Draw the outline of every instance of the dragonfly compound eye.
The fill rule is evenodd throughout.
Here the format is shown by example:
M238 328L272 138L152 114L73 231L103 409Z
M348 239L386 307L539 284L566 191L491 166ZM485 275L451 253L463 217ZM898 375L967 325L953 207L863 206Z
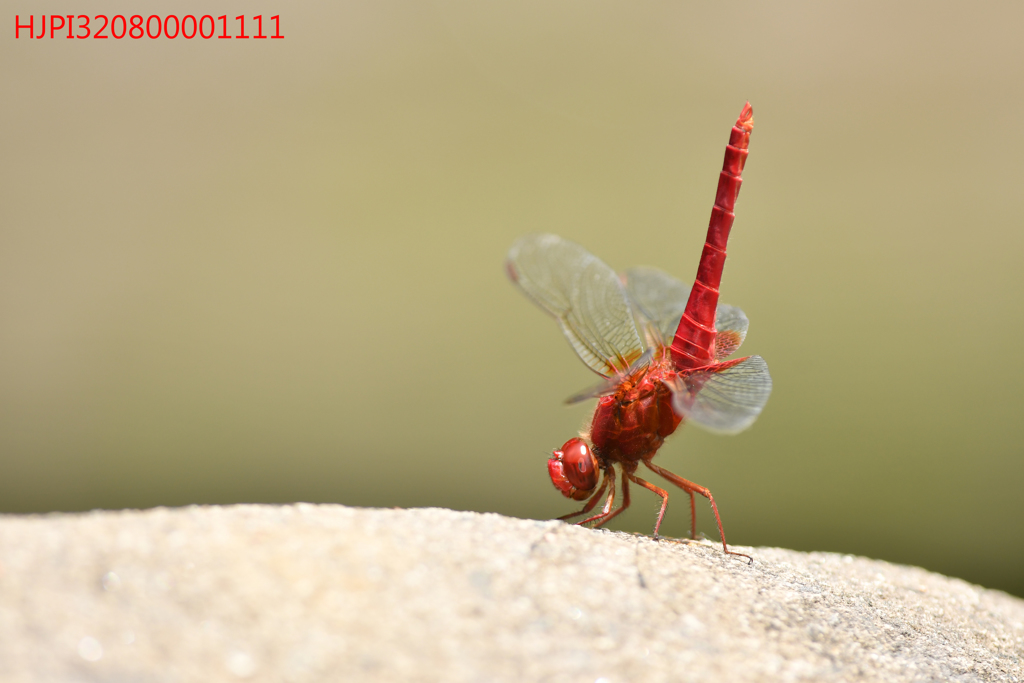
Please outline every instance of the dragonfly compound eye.
M582 500L588 497L597 486L599 474L597 461L590 448L584 441L578 438L568 440L559 450L554 451L548 462L549 474L555 487L567 497L577 500Z

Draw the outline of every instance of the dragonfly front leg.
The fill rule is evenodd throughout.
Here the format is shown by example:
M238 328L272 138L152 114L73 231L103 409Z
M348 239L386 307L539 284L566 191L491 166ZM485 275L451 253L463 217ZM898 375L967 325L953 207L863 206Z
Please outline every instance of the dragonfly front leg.
M559 520L565 521L589 512L594 508L608 486L610 480L608 470L605 470L602 477L602 482L600 486L590 498L581 510L564 515L556 518ZM614 499L614 485L613 483L610 498ZM611 480L614 478L614 472L613 470Z
M622 475L623 502L619 508L610 512L611 505L611 501L606 505L602 513L580 523L581 524L591 521L600 520L595 523L594 528L599 528L610 521L630 506L630 496L626 470L624 469ZM612 468L612 478L614 478L614 471ZM611 488L614 494L614 483Z

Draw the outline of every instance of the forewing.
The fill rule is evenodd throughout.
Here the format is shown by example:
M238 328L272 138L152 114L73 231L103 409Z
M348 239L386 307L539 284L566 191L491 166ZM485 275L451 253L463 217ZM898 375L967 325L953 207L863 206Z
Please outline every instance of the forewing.
M713 432L725 434L734 434L746 429L755 421L769 398L772 388L772 381L765 361L757 355L722 363L705 370L677 377L669 385L673 395L673 406L677 414Z
M689 298L690 287L664 272L652 267L636 267L626 270L622 278L631 301L639 314L653 325L665 344L671 343ZM717 307L715 325L717 330L715 354L716 360L722 360L736 351L745 338L749 322L742 310L733 306L722 304Z
M579 245L551 234L528 235L517 241L510 250L506 262L508 275L529 298L558 320L564 333L581 359L593 370L605 376L623 372L643 354L644 350L624 288L613 270Z

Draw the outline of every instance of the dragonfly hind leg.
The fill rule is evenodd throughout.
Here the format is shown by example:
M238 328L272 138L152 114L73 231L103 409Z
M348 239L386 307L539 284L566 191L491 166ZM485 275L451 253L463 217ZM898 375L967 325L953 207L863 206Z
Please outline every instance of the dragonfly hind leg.
M746 557L751 564L753 559L748 555L728 550L723 528L715 501L710 491L706 488L684 479L675 474L648 461L644 460L646 466L683 490L690 494L692 503L694 492L708 499L711 505L721 537L724 554ZM667 493L647 483L646 488L656 489L664 495L662 509L655 530L655 538L667 504ZM694 507L691 512L696 512Z

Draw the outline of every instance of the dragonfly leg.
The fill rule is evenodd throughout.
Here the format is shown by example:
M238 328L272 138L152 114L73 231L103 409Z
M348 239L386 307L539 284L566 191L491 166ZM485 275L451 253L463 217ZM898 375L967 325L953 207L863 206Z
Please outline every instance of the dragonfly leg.
M606 469L603 475L601 484L581 510L564 515L556 518L559 520L565 521L589 512L594 508L606 489L610 480ZM614 496L614 483L612 493Z
M660 538L658 532L667 508L668 496L667 492L645 480L634 475L630 474L628 478L641 486L653 492L661 498L662 502L655 525L653 536L656 541Z
M695 496L693 491L688 491L691 505L691 539L695 540L697 539L696 522L696 511Z
M601 518L594 524L594 528L599 528L610 521L629 507L631 501L626 472L624 468L622 475L622 479L623 501L621 506L617 509L610 512L607 506L604 512L587 521L592 521ZM612 475L614 478L614 470Z
M691 500L694 493L698 494L708 499L711 505L721 537L725 554L746 557L751 564L753 558L744 554L730 551L727 546L725 537L717 506L711 493L707 488L700 486L646 460L644 462L647 467L679 487L691 495ZM667 497L662 506L662 516L667 502ZM661 514L657 523L661 523ZM657 526L654 534L657 535Z
M576 523L578 525L583 525L603 518L609 515L614 505L616 489L615 482L615 470L610 464L605 471L605 480L610 483L610 490L601 512L593 516Z

